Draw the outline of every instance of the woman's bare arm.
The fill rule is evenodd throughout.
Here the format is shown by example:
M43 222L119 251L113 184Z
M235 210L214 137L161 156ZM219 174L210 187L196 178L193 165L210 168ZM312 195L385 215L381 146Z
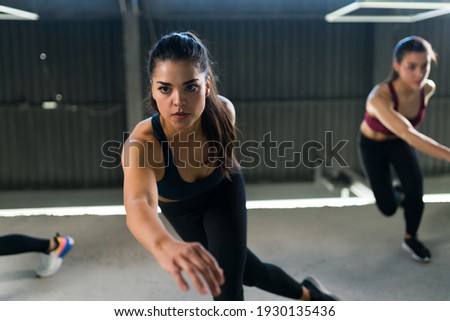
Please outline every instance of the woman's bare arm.
M133 235L143 247L154 256L162 268L173 276L178 286L184 291L188 290L188 284L183 276L182 272L186 273L201 294L206 294L208 288L214 296L220 295L220 285L224 283L223 273L216 261L199 243L188 243L177 240L171 236L158 216L158 196L155 171L148 163L147 158L151 154L148 149L150 145L141 141L129 139L125 144L122 155L122 165L124 173L124 203L127 215L127 226Z

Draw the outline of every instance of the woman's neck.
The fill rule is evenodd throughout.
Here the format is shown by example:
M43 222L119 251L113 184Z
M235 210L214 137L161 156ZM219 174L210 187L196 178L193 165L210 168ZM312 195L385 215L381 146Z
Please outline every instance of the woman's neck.
M399 95L405 97L410 97L415 95L419 92L418 90L413 88L406 83L400 78L398 78L393 81L393 85L398 96Z
M181 130L173 127L161 117L161 124L167 139L170 141L185 141L183 142L201 140L202 135L203 137L201 126L201 119L199 118L191 127Z

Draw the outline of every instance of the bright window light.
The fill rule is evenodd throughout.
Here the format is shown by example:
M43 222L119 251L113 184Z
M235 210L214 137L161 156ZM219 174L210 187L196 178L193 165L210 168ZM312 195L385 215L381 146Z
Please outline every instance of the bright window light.
M247 209L284 209L307 208L339 207L350 206L363 206L375 203L373 196L367 195L366 196L352 197L293 199L254 200L247 201ZM0 209L0 217L30 216L37 215L64 216L97 215L101 216L120 215L126 215L124 205L115 205L113 206L80 206L58 207L27 208L9 209ZM450 203L450 194L427 194L423 196L424 203ZM159 213L162 211L158 208Z
M411 23L444 15L449 14L450 12L450 5L449 1L398 1L373 1L359 0L334 11L325 16L326 21L331 22L356 22L365 23L369 22L382 23ZM417 14L405 15L400 14L396 15L385 15L381 14L365 15L349 15L361 9L393 9L420 10Z

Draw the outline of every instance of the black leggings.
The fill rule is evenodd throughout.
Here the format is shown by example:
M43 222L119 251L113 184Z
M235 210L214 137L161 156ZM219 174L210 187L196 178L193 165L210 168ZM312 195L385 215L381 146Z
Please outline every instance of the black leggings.
M41 252L46 253L49 247L50 241L47 239L41 239L19 234L9 234L11 235L0 236L0 255L8 255L24 253L29 252Z
M243 300L243 285L254 286L275 294L294 299L300 299L303 294L301 285L278 267L271 264L261 262L247 247L246 243L247 235L247 217L245 187L241 173L232 176L232 181L225 179L215 188L192 199L175 202L158 202L163 213L182 239L187 242L200 242L215 258L224 271L225 283L222 287L221 295L213 299L217 300Z
M376 141L369 139L360 132L358 141L359 149L359 156L367 177L371 185L379 210L386 216L392 216L396 211L400 202L399 193L394 190L392 183L392 179L390 169L391 164L400 180L402 191L405 197L402 203L406 225L406 233L415 237L419 227L424 210L423 195L423 177L416 150L403 140L398 139L383 141Z

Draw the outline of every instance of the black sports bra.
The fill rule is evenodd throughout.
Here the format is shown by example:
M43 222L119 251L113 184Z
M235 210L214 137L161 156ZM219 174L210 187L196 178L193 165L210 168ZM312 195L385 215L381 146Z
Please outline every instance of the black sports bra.
M219 168L216 168L213 173L206 177L190 183L183 180L179 173L172 154L169 143L166 137L160 121L160 114L156 113L151 118L153 130L162 147L165 163L165 170L163 178L157 182L158 190L158 194L163 197L172 200L182 200L189 199L213 188L219 184L224 178L223 174Z

